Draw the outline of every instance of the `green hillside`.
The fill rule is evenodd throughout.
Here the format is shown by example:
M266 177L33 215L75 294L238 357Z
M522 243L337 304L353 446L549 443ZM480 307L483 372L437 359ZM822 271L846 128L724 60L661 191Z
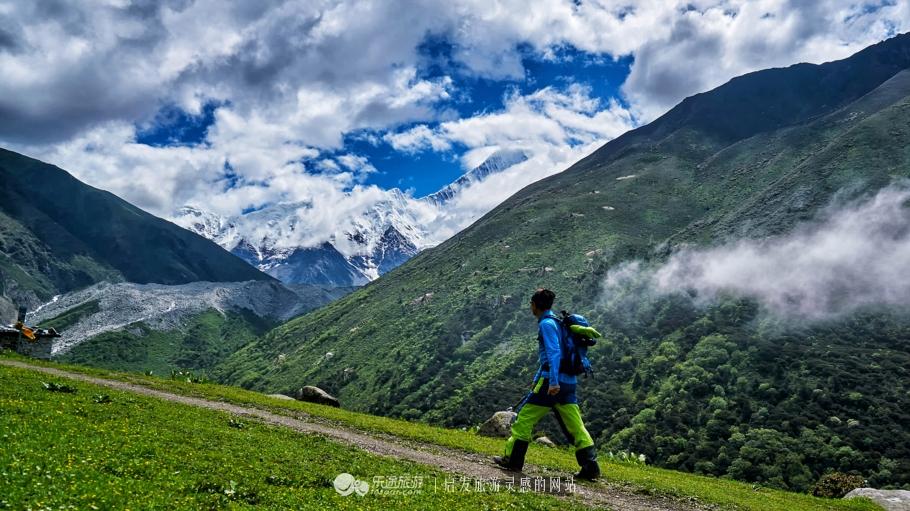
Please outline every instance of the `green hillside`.
M359 509L432 509L455 510L478 509L584 509L580 504L537 493L500 492L490 493L426 491L421 494L339 496L331 483L338 473L347 472L363 477L400 474L431 479L445 476L425 466L375 455L313 435L306 435L221 413L88 384L69 381L18 368L0 367L0 424L4 446L0 453L0 508L7 509ZM43 382L54 384L73 392L50 392L43 387ZM857 502L842 509L873 509L871 505Z
M658 262L683 243L706 245L787 232L799 223L812 218L838 194L859 198L910 174L910 71L910 34L875 45L844 61L763 71L739 77L713 91L689 98L655 122L619 137L565 171L527 187L450 240L419 255L361 290L278 328L233 354L216 372L221 380L257 390L284 391L306 384L320 385L355 410L452 426L473 425L518 400L533 374L536 353L535 324L525 305L532 290L543 285L557 291L557 307L580 311L606 332L606 340L591 353L598 375L581 385L582 404L592 433L603 448L641 451L660 466L756 482L806 492L824 472L834 470L861 474L875 487L910 487L910 395L900 383L908 381L910 327L904 315L872 313L790 329L761 328L757 303L728 297L703 309L676 295L653 301L630 291L622 303L601 300L606 273L626 261Z
M178 284L202 280L217 282L271 279L208 240L145 212L110 193L88 186L61 169L10 151L0 149L0 294L33 306L55 294L80 288L103 280L145 283Z
M552 498L532 492L452 492L430 487L418 494L391 496L372 493L353 501L333 495L331 479L343 470L364 477L396 474L425 476L429 482L456 476L391 457L374 457L356 448L240 418L6 365L21 362L105 379L219 404L227 403L319 425L413 448L431 457L470 459L468 478L490 470L489 456L501 452L502 440L479 436L475 433L374 416L311 403L283 400L232 387L31 360L0 350L0 404L11 413L0 416L10 448L0 454L0 490L5 490L0 501L13 509L30 505L119 508L142 501L155 508L172 499L165 507L183 509L248 507L308 509L393 509L576 509L597 499ZM637 462L603 457L604 478L598 483L578 482L586 491L609 496L609 503L633 502L639 509L651 503L664 509L770 511L874 510L880 508L865 499L822 499L724 479L693 475L653 467ZM577 468L570 449L535 447L529 451L528 477L565 475ZM75 389L75 393L47 392L42 381ZM44 477L42 484L33 484L35 477ZM98 463L81 462L90 458Z
M105 368L141 372L151 371L155 374L169 374L173 371L205 371L216 365L243 345L275 326L275 321L259 317L248 311L222 313L213 309L185 320L181 328L167 331L156 330L143 323L137 323L116 331L103 333L77 345L72 350L54 359L66 362L70 362Z

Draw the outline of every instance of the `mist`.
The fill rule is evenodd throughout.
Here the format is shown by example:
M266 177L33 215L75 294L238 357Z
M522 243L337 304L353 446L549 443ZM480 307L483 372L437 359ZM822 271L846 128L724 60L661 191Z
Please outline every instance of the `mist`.
M910 307L910 193L910 182L902 181L882 189L870 198L845 204L835 201L824 210L817 220L799 225L789 234L758 240L746 240L705 248L685 248L675 252L663 263L655 266L636 261L625 263L610 271L605 279L603 299L614 308L628 306L630 296L653 298L681 292L700 305L709 305L723 296L747 297L756 300L766 312L780 318L816 321L839 318L861 310L877 308Z

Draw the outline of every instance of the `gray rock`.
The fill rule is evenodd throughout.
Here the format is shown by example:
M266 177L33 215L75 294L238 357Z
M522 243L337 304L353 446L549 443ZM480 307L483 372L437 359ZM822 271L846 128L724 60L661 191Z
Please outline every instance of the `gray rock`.
M294 398L283 394L268 394L267 397L270 397L282 400L295 400Z
M44 359L50 359L53 345L53 339L49 338L40 338L34 341L27 340L26 338L22 337L17 342L15 351L21 354L35 358Z
M871 488L858 488L849 492L844 498L847 499L857 497L864 497L870 499L887 511L910 511L910 491L904 490L882 490Z
M17 307L9 300L5 296L0 296L0 325L4 325L13 324L17 317Z
M332 406L336 407L340 407L340 403L337 399L318 387L312 386L305 386L295 392L294 398L300 401L310 402Z
M535 443L545 446L550 447L556 447L556 444L546 436L542 436L535 439Z
M285 321L326 302L306 301L299 294L276 282L262 281L242 282L196 282L179 285L118 283L102 282L81 290L55 297L52 301L33 308L28 317L28 324L38 324L64 314L74 308L90 302L97 302L97 311L81 318L60 333L64 336L54 341L52 355L56 356L64 353L80 343L106 332L132 329L135 323L142 322L151 329L164 331L182 328L186 320L206 311L247 311L263 318Z
M511 433L511 425L517 416L516 412L506 411L499 411L481 425L476 433L479 435L493 437L509 437Z
M434 294L433 292L428 292L412 300L411 304L416 306L425 304L429 302L433 298Z

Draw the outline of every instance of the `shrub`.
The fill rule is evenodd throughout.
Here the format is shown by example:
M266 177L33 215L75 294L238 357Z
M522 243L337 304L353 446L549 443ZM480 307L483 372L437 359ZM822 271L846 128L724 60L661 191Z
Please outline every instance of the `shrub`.
M836 498L841 498L851 491L864 485L864 480L863 476L846 474L839 472L831 472L820 477L813 490L812 494L819 497Z
M53 392L72 393L76 393L76 388L72 386L67 384L63 384L55 382L42 382L44 388L49 391Z

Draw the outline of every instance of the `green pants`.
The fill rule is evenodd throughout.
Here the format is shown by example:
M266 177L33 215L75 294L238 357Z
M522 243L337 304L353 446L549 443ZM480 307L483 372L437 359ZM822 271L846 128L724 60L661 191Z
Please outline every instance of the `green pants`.
M536 385L534 394L528 402L521 407L515 421L511 427L511 435L505 446L505 456L510 457L516 439L528 442L532 440L533 429L537 422L554 408L556 412L558 421L577 451L594 445L594 441L584 425L575 394L575 385L562 383L560 393L555 396L550 396L546 394L548 386L545 379Z

